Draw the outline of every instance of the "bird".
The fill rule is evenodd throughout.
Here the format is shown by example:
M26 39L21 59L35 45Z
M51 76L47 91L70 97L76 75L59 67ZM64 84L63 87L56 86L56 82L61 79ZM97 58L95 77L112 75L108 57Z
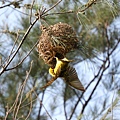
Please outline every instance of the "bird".
M50 66L49 71L49 73L52 77L56 79L56 78L61 77L62 77L65 82L72 87L82 91L85 91L85 89L79 79L76 71L74 67L73 69L72 65L71 67L69 63L73 61L74 60L68 60L68 59L64 57L63 59L60 59L56 57L55 56L56 60L56 64L55 68L51 68ZM52 83L54 81L52 78Z

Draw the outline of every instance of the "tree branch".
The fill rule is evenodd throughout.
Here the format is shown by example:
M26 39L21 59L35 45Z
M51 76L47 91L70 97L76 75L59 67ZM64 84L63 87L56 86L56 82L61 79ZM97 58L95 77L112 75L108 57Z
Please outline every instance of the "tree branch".
M3 71L6 71L6 69L15 57L22 45L28 35L30 31L34 25L38 20L40 18L37 17L29 27L23 37L21 41L13 55L6 64L7 65L3 66L2 70L0 71L0 75L3 75L1 74L5 72Z

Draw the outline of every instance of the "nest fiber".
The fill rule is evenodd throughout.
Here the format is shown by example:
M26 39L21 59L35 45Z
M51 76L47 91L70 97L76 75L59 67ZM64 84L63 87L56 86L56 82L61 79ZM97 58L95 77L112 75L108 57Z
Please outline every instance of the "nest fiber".
M76 48L78 41L77 36L76 38L76 33L74 31L71 26L65 23L58 23L54 25L50 25L47 29L47 27L41 26L41 29L42 33L39 39L38 47L38 51L40 56L44 61L47 64L52 67L54 67L56 63L56 61L55 57L57 57L61 59L69 52L73 49Z

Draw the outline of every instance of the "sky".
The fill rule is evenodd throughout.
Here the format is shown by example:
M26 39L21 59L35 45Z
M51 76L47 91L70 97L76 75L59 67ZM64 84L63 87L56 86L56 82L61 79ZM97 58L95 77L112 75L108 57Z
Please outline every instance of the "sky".
M74 66L76 70L81 81L84 85L86 87L88 83L92 80L95 74L97 73L98 69L98 65L101 64L99 60L93 59L95 61L99 63L96 65L95 65L88 60L84 61L79 63ZM23 8L17 9L18 11L16 11L13 9L13 5L12 7L8 7L6 8L0 9L0 31L4 30L3 29L2 25L4 24L4 27L5 31L8 27L6 26L10 26L10 30L13 30L14 27L18 25L18 21L21 13L19 11L24 12L23 11ZM52 100L52 96L57 95L55 94L60 94L60 91L62 91L62 87L61 86L63 85L63 81L60 79L57 80L60 81L58 87L60 88L57 90L55 92L53 88L53 92L49 87L47 90L47 94L45 94L45 100L43 104L44 104L46 108L49 108L49 105ZM59 108L57 108L55 114L54 112L53 118L54 120L56 119L61 120L65 120L63 107L60 108L60 104L62 107L63 102L62 98L58 95L56 99L60 101L55 101L56 103L54 104L59 104ZM99 93L95 92L96 97L93 99L93 103L92 103L88 106L90 106L94 104L94 101L98 100L99 103L100 101L102 105L102 99L98 99L101 98L102 98L106 95L108 95L109 99L109 103L111 106L111 98L112 98L116 97L114 96L115 91L111 91L108 93L104 90L102 89ZM109 29L113 29L113 26L115 26L114 29L118 29L119 33L120 31L120 18L116 18L113 23L109 28ZM97 78L92 84L86 93L85 92L84 98L87 99L89 95L89 94L95 84L96 84ZM116 50L113 55L115 60L117 60L119 61L120 52L119 47L120 49L120 45ZM4 47L6 47L6 42L8 45L12 41L8 40L3 35L1 40L0 38L0 43L3 42L5 42ZM98 57L103 59L103 55L101 53ZM98 89L101 89L102 85L102 82L98 87ZM79 106L77 109L77 111L81 110L78 108L82 106L81 105L80 103ZM0 3L0 7L2 5L1 1ZM5 50L7 51L10 49L8 48ZM111 58L111 62L113 60L112 56ZM70 102L72 101L68 101L68 105ZM86 109L86 111L89 111L89 109ZM58 84L57 82L53 84ZM68 108L66 109L69 109L69 105ZM109 66L112 67L112 66L113 65ZM107 70L106 73L108 72ZM79 116L79 111L78 114ZM1 49L0 51L2 51ZM39 97L41 97L40 95ZM60 114L61 113L63 114Z

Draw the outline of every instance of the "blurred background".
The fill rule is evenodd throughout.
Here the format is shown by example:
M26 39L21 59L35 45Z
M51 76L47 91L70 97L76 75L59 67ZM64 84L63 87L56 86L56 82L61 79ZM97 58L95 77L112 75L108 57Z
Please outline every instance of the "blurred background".
M119 60L120 52L120 4L120 0L48 0L1 0L0 3L0 120L119 120L120 116L120 58ZM40 90L40 87L44 86L51 78L48 71L50 67L39 57L36 46L41 34L40 25L50 26L60 22L65 23L70 25L75 31L79 41L78 43L78 47L67 54L67 58L74 60L71 64L76 69L79 78L86 90L84 93L68 86L63 80L59 78L51 85L44 90Z

